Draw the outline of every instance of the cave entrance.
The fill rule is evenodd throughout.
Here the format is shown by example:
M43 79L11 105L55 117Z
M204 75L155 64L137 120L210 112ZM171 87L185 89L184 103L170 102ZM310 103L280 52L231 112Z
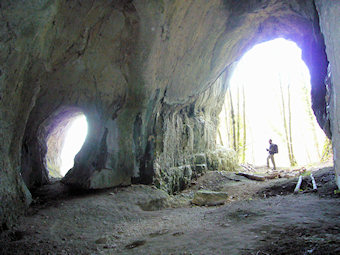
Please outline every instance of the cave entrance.
M311 90L309 69L301 58L301 50L294 42L279 38L274 40L256 45L243 56L237 64L231 77L223 108L220 117L220 124L217 138L217 142L223 145L232 148L237 152L240 163L249 163L258 166L265 166L268 153L265 149L269 147L269 138L279 146L279 153L275 158L277 166L286 167L301 165L306 165L329 159L331 143L318 125L311 106Z
M79 152L86 138L88 129L86 117L82 112L75 112L64 119L55 127L53 131L49 136L47 140L47 144L46 165L50 176L56 178L61 178L73 167L74 163L74 159L75 155Z

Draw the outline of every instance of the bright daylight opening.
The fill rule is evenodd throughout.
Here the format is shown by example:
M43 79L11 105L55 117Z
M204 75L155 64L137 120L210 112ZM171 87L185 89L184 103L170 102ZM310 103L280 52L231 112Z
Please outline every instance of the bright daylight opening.
M61 163L60 172L63 177L68 171L68 170L72 168L74 164L74 159L75 155L79 152L84 142L87 135L87 128L88 130L87 121L85 115L80 115L73 120L68 129L65 138L63 146L61 152Z
M301 49L293 42L281 38L256 45L244 55L237 65L230 81L230 86L227 92L223 109L220 115L220 122L218 142L236 150L240 163L249 163L258 166L265 166L268 153L265 149L269 147L269 138L278 145L279 153L275 155L276 167L289 167L299 165L306 165L326 160L330 157L329 149L330 143L318 124L311 108L311 94L310 75L307 67L301 58Z
M62 177L73 167L74 163L74 159L75 155L79 152L86 138L88 129L87 122L85 115L78 112L74 113L70 113L71 117L65 118L55 127L53 131L50 135L47 141L47 146L46 163L49 174L52 177L58 178Z

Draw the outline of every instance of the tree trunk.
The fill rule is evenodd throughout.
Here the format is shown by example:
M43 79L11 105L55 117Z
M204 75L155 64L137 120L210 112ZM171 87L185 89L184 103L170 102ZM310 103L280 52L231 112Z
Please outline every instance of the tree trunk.
M288 107L288 116L289 134L289 142L291 157L291 166L295 166L297 164L293 150L292 135L292 130L291 125L292 127L291 118L291 101L290 88L290 84L287 85L287 89Z
M230 107L230 111L232 123L232 131L233 135L232 133L233 142L232 140L233 145L233 149L236 151L237 151L236 140L236 134L235 127L236 129L235 116L234 109L233 105L231 91L229 87L229 91Z
M292 163L291 156L290 147L289 145L288 130L286 118L285 109L286 109L285 104L284 94L282 84L281 78L279 81L280 82L280 86L282 103L282 113L284 125L285 135L286 144L288 152L288 156L290 161L290 163Z
M230 109L226 106L229 105L229 101L230 101L228 97L229 97L227 92L226 97L227 97L225 102L224 105L225 116L224 114L225 121L227 132L227 145L231 145L232 129L230 121Z
M244 86L242 87L243 99L243 147L242 160L243 164L245 162L246 154L246 112L245 114L246 110L245 93Z
M313 136L315 147L316 150L319 158L321 161L321 156L319 144L318 142L316 130L315 123L314 119L315 117L312 111L311 101L310 96L306 87L305 87L301 90L303 90L304 100L306 103L306 109L309 119Z
M224 146L224 144L222 138L220 129L218 129L218 134L221 145Z
M236 145L238 158L240 158L240 152L241 154L240 146L241 142L240 144L240 90L238 85L237 90L237 113L236 118Z

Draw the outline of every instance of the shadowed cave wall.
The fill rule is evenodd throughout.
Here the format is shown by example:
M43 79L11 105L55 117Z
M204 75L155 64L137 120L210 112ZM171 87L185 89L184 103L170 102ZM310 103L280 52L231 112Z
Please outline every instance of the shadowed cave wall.
M249 49L257 43L280 37L295 41L302 49L304 59L311 73L313 109L322 128L330 136L329 119L325 98L326 92L324 81L328 65L323 38L319 24L319 15L327 15L328 4L316 0L318 9L313 1L229 1L225 0L203 1L144 1L140 0L92 1L61 1L5 1L1 2L0 95L1 100L0 153L1 162L0 183L0 217L3 229L9 227L30 202L30 193L27 188L32 189L49 182L46 164L47 140L60 118L72 115L79 111L86 115L88 123L88 136L81 150L75 158L75 165L61 181L67 184L87 189L96 189L136 183L154 184L170 193L183 189L190 180L208 169L232 168L235 164L233 152L216 147L216 128L225 93L232 70L232 65ZM329 38L329 27L322 29Z

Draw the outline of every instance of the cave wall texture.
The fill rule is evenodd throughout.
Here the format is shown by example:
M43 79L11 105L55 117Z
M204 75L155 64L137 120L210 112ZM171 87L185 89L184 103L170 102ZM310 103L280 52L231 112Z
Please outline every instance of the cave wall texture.
M49 182L46 166L47 141L59 123L81 112L86 115L88 122L88 135L83 147L75 159L75 165L62 180L66 184L87 189L96 189L136 183L153 183L158 187L172 193L181 189L194 177L209 169L234 168L236 159L232 151L216 147L216 126L233 64L249 49L257 43L280 37L295 41L302 48L303 57L311 72L313 109L320 125L329 136L333 133L333 145L335 149L335 163L338 167L340 142L337 119L338 114L337 99L340 77L339 54L339 1L287 0L209 0L95 0L77 1L56 0L0 1L0 185L0 219L2 229L8 228L30 203L31 197L29 190ZM331 100L329 112L325 100L326 90L324 83L329 59L332 73ZM324 36L328 58L325 54Z
M331 124L332 141L334 158L334 164L336 175L336 180L338 188L340 189L340 125L339 121L340 115L340 99L338 95L340 95L340 42L340 1L325 1L317 0L316 3L317 9L319 13L321 30L324 35L327 55L330 65L329 69L331 73L330 80L330 89L329 87L330 95L329 112Z

